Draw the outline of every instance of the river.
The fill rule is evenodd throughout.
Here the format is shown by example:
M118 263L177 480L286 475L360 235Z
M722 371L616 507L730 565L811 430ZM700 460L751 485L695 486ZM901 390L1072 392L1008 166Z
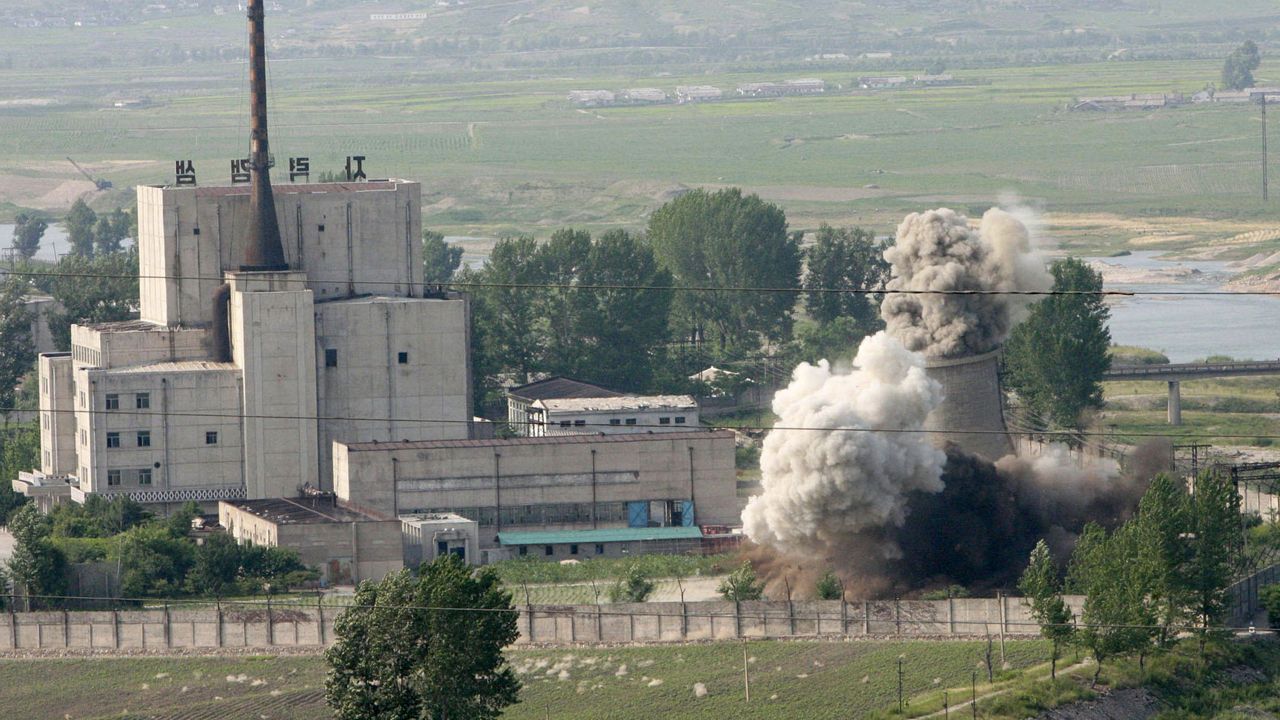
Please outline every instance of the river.
M60 225L51 224L46 231L41 241L40 247L35 258L52 262L69 252L69 244L66 233ZM0 258L7 263L12 245L14 225L10 224L0 224Z
M1112 342L1122 345L1134 345L1162 351L1173 362L1189 362L1212 355L1227 355L1239 359L1280 359L1280 299L1264 296L1232 294L1207 296L1163 295L1110 298ZM1106 289L1139 292L1220 290L1234 273L1224 261L1160 260L1161 251L1138 251L1129 256L1085 259L1117 268L1117 282L1106 282Z

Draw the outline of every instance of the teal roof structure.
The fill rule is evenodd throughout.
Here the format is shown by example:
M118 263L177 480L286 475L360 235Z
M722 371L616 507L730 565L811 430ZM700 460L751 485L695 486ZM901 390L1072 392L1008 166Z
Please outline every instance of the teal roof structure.
M672 540L687 539L702 539L702 533L699 527L677 527L616 528L583 530L517 532L503 532L498 535L499 543L504 546L527 545L544 545L574 543L586 544L595 543Z

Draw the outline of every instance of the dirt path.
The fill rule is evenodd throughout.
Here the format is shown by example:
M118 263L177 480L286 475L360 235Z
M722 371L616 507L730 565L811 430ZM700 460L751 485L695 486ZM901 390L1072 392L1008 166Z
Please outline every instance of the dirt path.
M925 718L942 717L946 714L970 707L975 700L970 699L926 715L917 716L916 720L921 720ZM1008 693L1013 689L1011 680L1009 686L992 690L978 696L976 700L979 702ZM1082 662L1061 668L1057 671L1060 676L1085 667L1089 662Z

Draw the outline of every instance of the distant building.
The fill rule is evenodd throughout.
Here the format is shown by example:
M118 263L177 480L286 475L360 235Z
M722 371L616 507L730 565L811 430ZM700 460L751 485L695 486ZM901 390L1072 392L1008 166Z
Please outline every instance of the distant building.
M940 74L922 74L916 75L913 79L913 84L917 86L938 86L954 84L955 80L953 75L946 73Z
M608 434L680 431L699 427L699 405L691 395L660 395L656 396L624 396L597 398L574 398L537 400L529 407L529 435L534 437L588 433L604 433Z
M568 93L568 100L575 105L588 107L609 105L615 103L615 94L607 90L575 90Z
M908 78L904 76L865 76L858 79L860 89L871 89L871 90L900 88L906 86L908 82Z
M859 59L878 60L887 60L893 57L893 52L866 52L859 55Z
M739 95L749 97L772 97L792 95L811 95L824 93L826 89L826 83L819 79L796 79L780 82L766 82L746 83L738 86L737 91Z
M507 389L508 423L512 431L521 436L529 436L531 424L530 409L534 402L541 400L620 397L621 393L590 383L557 376Z
M690 86L678 86L676 89L676 98L678 103L685 103L718 100L723 97L723 91L716 87L705 85L692 85Z
M1185 103L1185 96L1181 93L1169 93L1165 94L1155 93L1134 93L1129 95L1085 97L1081 98L1070 107L1074 111L1099 111L1106 112L1122 110L1146 110L1177 106Z
M669 95L663 90L656 88L632 88L624 91L622 95L622 99L628 102L635 103L664 103L670 100Z
M24 301L25 306L31 314L31 325L32 345L37 353L51 353L56 351L48 320L51 314L62 312L64 308L57 300L50 296L32 294L27 296Z
M423 563L430 563L441 555L452 554L471 564L479 564L481 559L479 548L479 531L477 522L453 513L425 513L400 516L404 547L404 562L407 567L416 568Z

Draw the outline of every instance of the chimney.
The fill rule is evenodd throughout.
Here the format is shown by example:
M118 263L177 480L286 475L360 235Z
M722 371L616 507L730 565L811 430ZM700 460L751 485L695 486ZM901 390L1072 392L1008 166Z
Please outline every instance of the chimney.
M289 269L283 250L269 174L270 159L268 140L266 74L264 30L264 0L248 0L248 24L250 40L251 130L250 170L251 174L250 224L243 262L239 268L243 271L279 271Z

